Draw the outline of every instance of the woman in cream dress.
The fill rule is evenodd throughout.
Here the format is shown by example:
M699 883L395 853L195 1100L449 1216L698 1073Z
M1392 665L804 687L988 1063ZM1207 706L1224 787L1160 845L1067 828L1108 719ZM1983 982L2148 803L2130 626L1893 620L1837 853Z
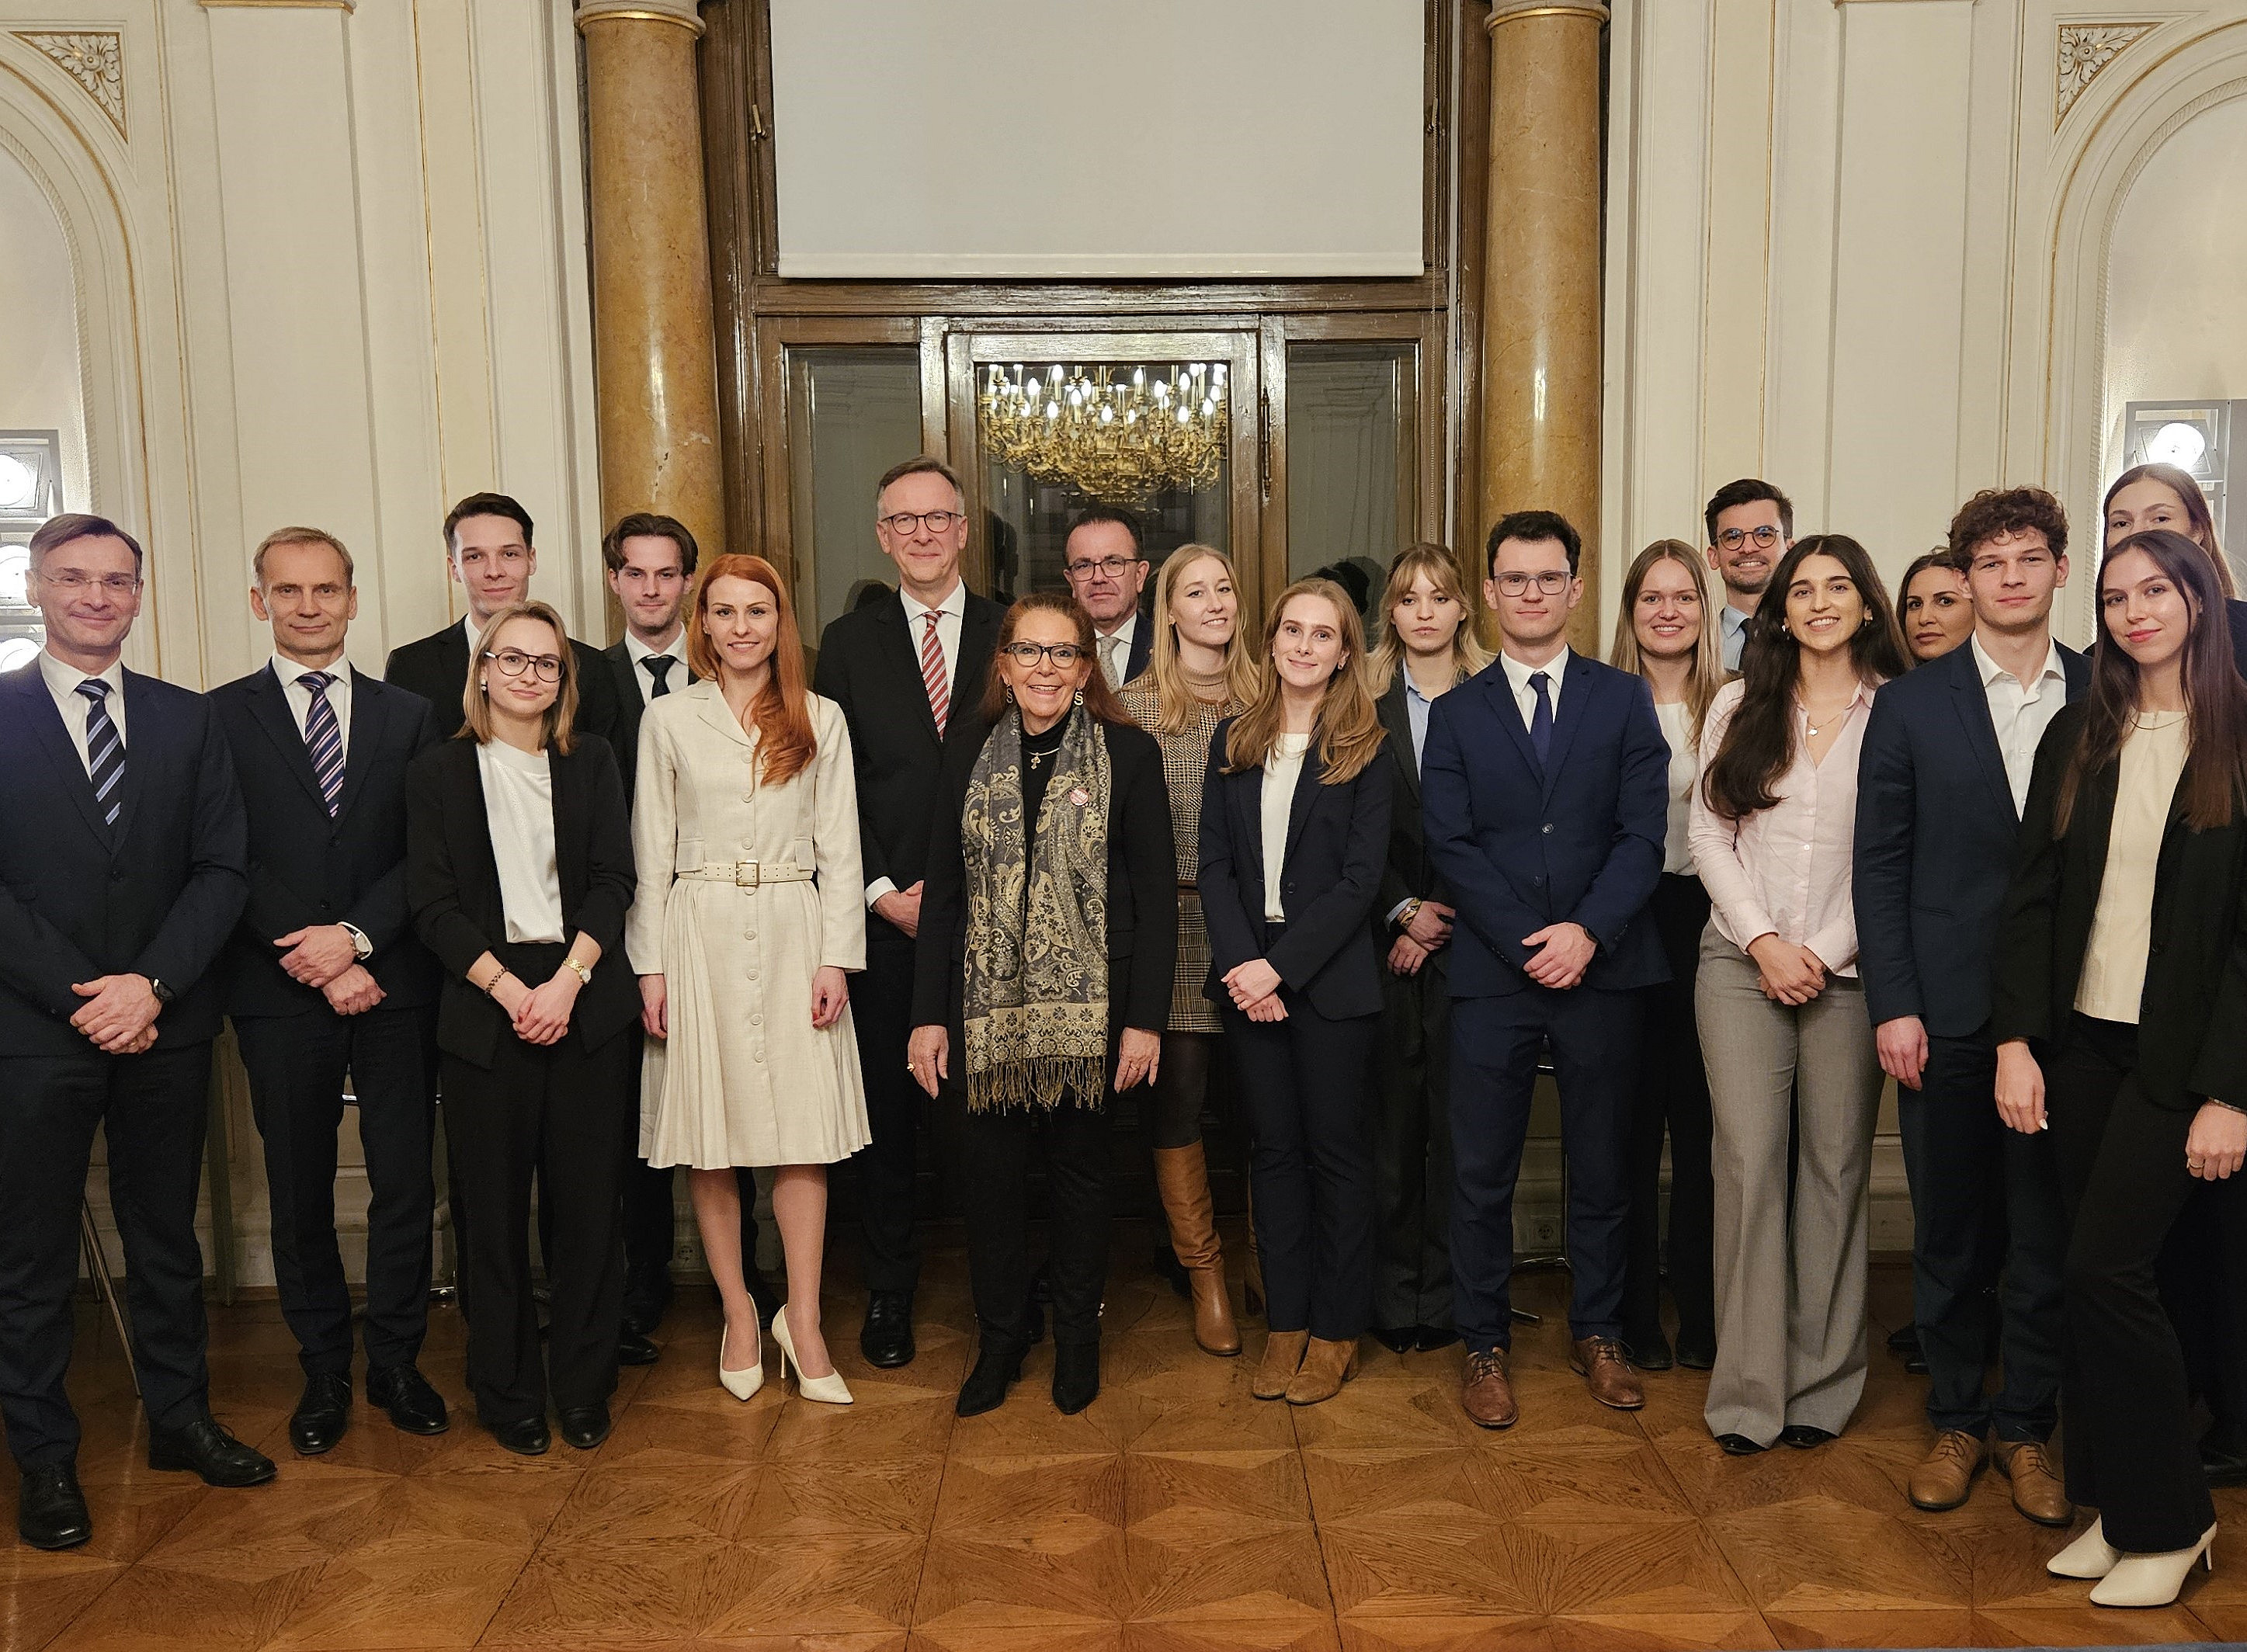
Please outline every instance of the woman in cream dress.
M642 721L633 828L639 886L625 938L641 986L646 1033L639 1151L652 1166L687 1165L693 1210L727 1318L719 1361L721 1383L746 1400L763 1380L756 1313L742 1274L737 1166L776 1166L772 1202L784 1250L789 1298L773 1330L807 1397L848 1404L851 1396L827 1355L818 1308L829 1166L867 1144L870 1129L848 1007L845 973L864 968L865 948L854 777L848 734L838 707L805 690L800 640L785 583L764 559L734 553L714 559L700 577L688 635L689 660L700 682L651 702Z

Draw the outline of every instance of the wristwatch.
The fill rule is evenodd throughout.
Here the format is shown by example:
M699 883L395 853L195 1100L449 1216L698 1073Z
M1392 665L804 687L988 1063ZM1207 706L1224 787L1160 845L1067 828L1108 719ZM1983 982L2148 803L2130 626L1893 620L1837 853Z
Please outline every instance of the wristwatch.
M1424 901L1419 898L1411 898L1404 904L1397 912L1394 924L1395 930L1400 934L1407 932L1423 908Z
M570 970L578 977L582 987L590 986L592 971L591 966L575 959L564 957L563 966Z
M160 979L151 977L150 986L153 994L160 1004L167 1005L175 1000L176 994L174 989Z
M356 961L363 962L371 957L373 948L371 939L357 926L347 922L338 924L352 942Z

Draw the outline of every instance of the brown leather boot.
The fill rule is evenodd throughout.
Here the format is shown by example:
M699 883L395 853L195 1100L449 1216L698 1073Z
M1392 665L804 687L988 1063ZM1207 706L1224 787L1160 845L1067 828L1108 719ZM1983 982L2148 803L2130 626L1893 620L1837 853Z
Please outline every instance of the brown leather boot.
M1273 1332L1268 1335L1262 1358L1251 1386L1252 1396L1262 1400L1276 1400L1286 1396L1302 1362L1309 1338L1308 1330L1287 1332Z
M1315 1404L1334 1397L1357 1370L1358 1344L1356 1339L1345 1341L1329 1341L1314 1336L1309 1340L1301 1368L1284 1392L1290 1405Z
M1227 1294L1220 1247L1213 1224L1213 1211L1203 1145L1199 1143L1153 1150L1157 1179L1175 1254L1189 1275L1196 1343L1205 1353L1223 1356L1238 1355L1242 1346Z

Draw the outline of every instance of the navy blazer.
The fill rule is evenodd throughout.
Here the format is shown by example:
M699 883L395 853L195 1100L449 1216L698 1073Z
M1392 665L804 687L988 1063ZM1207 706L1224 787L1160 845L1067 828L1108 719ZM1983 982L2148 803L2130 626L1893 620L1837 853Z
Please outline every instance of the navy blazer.
M1968 643L1884 685L1874 698L1859 761L1852 889L1859 943L1858 967L1872 1024L1918 1015L1934 1037L1966 1037L1978 1031L1990 1018L1992 950L2021 828L1972 645ZM2085 693L2090 676L2086 657L2064 646L2059 650L2070 703Z
M1231 1001L1222 977L1240 965L1262 957L1322 1018L1338 1020L1376 1014L1383 1004L1370 922L1386 865L1396 781L1386 741L1351 781L1328 785L1316 741L1306 754L1292 795L1281 897L1287 925L1275 943L1265 945L1266 883L1262 830L1263 768L1225 773L1225 748L1233 718L1213 731L1199 824L1199 887L1213 958L1204 995L1224 1006Z
M113 830L105 823L86 772L36 661L0 677L0 768L8 791L0 815L0 1051L10 1056L71 1055L95 1048L68 1022L85 1001L71 987L108 973L135 973L162 981L176 996L158 1015L156 1048L174 1048L214 1038L222 1021L222 989L213 966L241 914L248 889L245 812L224 736L205 696L128 670L122 672L126 751L120 818Z
M249 896L224 960L228 1013L236 1016L299 1014L328 1009L324 994L292 979L280 966L277 938L307 926L348 922L365 934L374 949L365 965L385 993L385 1007L413 1007L435 1003L439 980L435 960L413 933L406 894L406 770L412 759L436 739L428 702L359 670L352 672L349 736L338 813L331 819L285 689L270 665L213 691L210 700L229 743L249 820Z
M1523 971L1533 951L1522 939L1555 923L1573 921L1587 930L1599 947L1581 984L1602 990L1632 990L1670 979L1654 925L1637 921L1658 884L1665 853L1670 754L1646 680L1572 652L1563 676L1547 763L1538 764L1502 659L1434 702L1424 753L1421 789L1429 857L1451 888L1458 915L1451 946L1450 984L1454 999L1509 994L1537 986Z

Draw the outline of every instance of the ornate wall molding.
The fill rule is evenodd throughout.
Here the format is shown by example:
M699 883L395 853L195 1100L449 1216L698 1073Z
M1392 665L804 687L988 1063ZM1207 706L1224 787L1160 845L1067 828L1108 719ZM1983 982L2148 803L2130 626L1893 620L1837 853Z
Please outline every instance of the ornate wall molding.
M128 135L121 67L121 35L116 31L16 31L15 36L47 56L75 80L108 118L122 139Z
M705 30L696 0L578 0L575 22L581 31L595 22L629 20L677 24L700 37Z
M2089 85L2121 52L2159 26L2155 22L2080 24L2063 23L2058 25L2054 126L2055 130Z

